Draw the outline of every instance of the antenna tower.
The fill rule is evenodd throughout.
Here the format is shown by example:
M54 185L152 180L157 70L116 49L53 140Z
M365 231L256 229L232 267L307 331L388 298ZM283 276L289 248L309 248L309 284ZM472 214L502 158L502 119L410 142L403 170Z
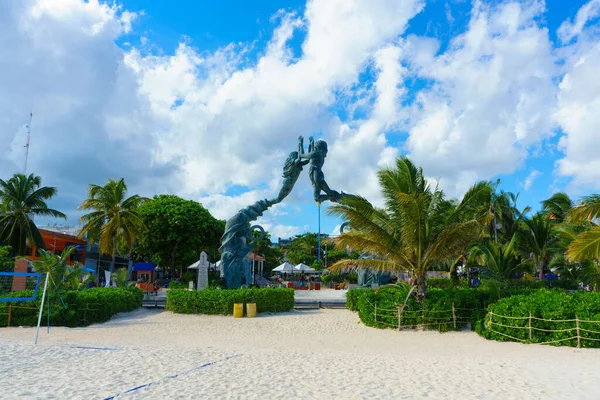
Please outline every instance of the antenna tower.
M30 112L29 121L27 125L26 124L27 132L27 139L25 147L25 155L24 174L28 173L27 172L27 168L29 151L30 143L31 128L32 120L32 112Z

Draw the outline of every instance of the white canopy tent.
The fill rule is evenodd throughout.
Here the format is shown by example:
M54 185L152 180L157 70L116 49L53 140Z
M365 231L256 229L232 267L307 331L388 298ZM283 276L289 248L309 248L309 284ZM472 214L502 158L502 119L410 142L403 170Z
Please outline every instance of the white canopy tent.
M301 263L295 266L296 271L306 273L316 273L317 271L303 263Z
M291 273L296 272L296 267L291 264L287 262L284 262L284 263L273 269L273 271L278 272L282 272Z

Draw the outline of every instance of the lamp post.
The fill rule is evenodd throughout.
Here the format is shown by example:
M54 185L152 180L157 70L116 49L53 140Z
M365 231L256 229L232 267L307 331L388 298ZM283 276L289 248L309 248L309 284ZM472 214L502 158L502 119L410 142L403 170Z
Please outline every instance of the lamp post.
M321 236L320 215L320 207L321 203L319 202L317 202L318 208L318 260L320 263L321 259Z

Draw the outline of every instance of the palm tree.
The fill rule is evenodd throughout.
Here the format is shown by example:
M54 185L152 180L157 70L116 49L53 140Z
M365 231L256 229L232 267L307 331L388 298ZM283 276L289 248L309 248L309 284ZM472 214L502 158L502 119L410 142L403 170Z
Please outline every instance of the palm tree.
M560 223L564 222L567 218L569 212L573 208L574 204L570 198L566 193L562 192L557 192L547 199L542 202L542 213L548 218L556 223Z
M566 256L567 260L573 262L577 261L592 260L596 263L600 258L600 227L592 221L600 217L600 195L595 194L583 198L582 204L572 209L569 216L573 222L580 222L584 221L592 225L589 229L581 233L572 241L567 250Z
M496 242L504 243L509 242L517 231L520 223L525 217L525 215L530 211L530 207L525 207L521 212L517 207L517 202L519 195L511 192L500 191L499 193L493 193L490 210L493 216L491 230ZM499 184L498 179L495 186ZM501 234L500 238L498 233Z
M127 197L127 187L123 178L117 181L111 179L103 186L91 184L88 191L89 197L77 209L82 210L94 210L81 217L80 221L84 224L78 236L82 238L87 235L91 243L98 241L100 253L112 255L110 274L114 271L118 245L122 243L131 248L144 228L144 224L138 213L138 207L149 199L135 195Z
M67 219L64 213L47 207L46 201L57 195L57 188L41 186L41 177L31 174L27 176L23 174L16 174L7 181L0 180L0 240L12 246L16 256L24 256L26 251L26 242L34 243L39 249L45 249L44 241L32 218L36 216L60 218Z
M376 259L342 260L331 266L333 270L370 268L375 270L400 272L407 271L411 274L413 287L419 299L423 299L427 293L426 271L449 260L460 258L467 244L481 236L484 224L488 222L488 207L481 211L481 199L489 199L491 195L491 184L487 182L479 182L471 188L459 203L445 200L443 192L436 187L432 188L427 182L422 170L405 157L397 159L395 168L384 168L378 172L379 183L382 189L385 205L384 209L376 208L363 197L352 195L344 197L341 203L328 207L329 214L341 217L350 224L350 230L339 237L338 244L341 248L352 247Z
M482 241L474 243L471 248L471 258L480 265L495 279L506 283L515 278L515 274L524 271L526 264L522 263L515 250L515 237L509 242L501 245L497 243L489 241Z
M75 247L69 246L64 249L60 255L51 252L44 249L39 249L40 255L39 260L35 260L27 259L33 266L34 271L44 274L50 273L50 281L56 288L60 288L63 286L67 272L73 272L73 270L68 268L69 258ZM78 273L83 273L83 269L79 269Z
M553 253L557 250L556 245L556 239L553 233L553 223L551 219L547 218L544 214L538 213L531 218L523 220L522 226L522 230L517 232L518 246L525 258L530 258L533 262L535 267L539 272L539 278L543 280L543 272L551 258Z

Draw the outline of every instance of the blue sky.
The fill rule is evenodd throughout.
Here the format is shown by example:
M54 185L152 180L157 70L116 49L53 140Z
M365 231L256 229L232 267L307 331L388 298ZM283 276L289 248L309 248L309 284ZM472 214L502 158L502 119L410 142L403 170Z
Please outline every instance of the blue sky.
M74 0L28 0L12 6L0 22L0 36L17 38L4 46L7 57L15 60L12 66L0 66L0 103L7 111L1 127L12 148L0 156L0 172L5 175L19 169L24 109L34 108L31 166L47 183L59 187L59 197L52 204L68 213L70 222L76 224L86 185L124 176L133 191L149 196L166 192L197 200L223 219L256 200L277 194L284 157L295 148L298 134L327 139L331 150L323 170L331 187L381 201L373 175L380 166L390 164L398 154L407 154L452 197L459 197L477 179L501 179L501 189L520 193L519 204L535 208L555 191L564 190L576 198L600 188L596 108L600 103L593 63L598 58L600 0L466 1L423 0L281 1L156 1L124 0L114 3ZM275 237L316 230L316 209L305 170L291 196L260 221ZM322 215L322 231L329 234L342 222ZM24 75L30 77L25 85L16 85Z

